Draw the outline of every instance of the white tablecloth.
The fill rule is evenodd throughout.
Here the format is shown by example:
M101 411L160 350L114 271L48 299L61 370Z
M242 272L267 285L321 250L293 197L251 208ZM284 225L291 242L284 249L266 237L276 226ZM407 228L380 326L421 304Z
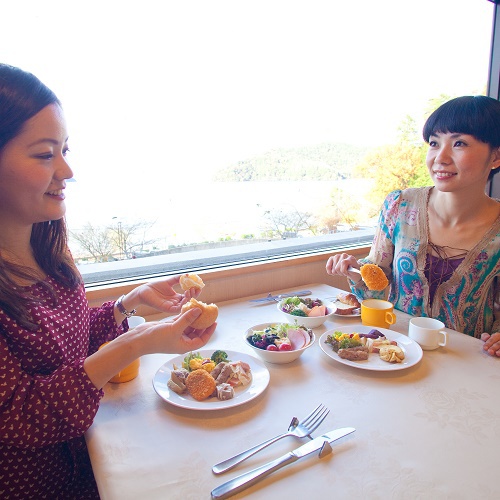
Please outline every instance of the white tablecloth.
M500 359L493 358L482 352L482 341L449 330L448 346L434 351L425 351L420 363L405 370L386 372L367 371L343 365L327 357L317 342L297 361L287 365L266 364L271 378L268 388L252 402L230 409L207 412L178 408L161 399L153 389L152 382L156 370L175 355L151 355L142 357L139 378L124 384L106 384L104 398L94 423L87 433L89 452L102 499L208 499L213 488L233 477L288 452L304 442L288 436L225 474L217 476L211 472L212 465L286 430L292 416L303 417L321 402L330 409L330 414L314 436L338 427L353 426L357 431L333 444L333 454L321 459L312 455L275 473L234 498L259 498L414 499L500 499ZM251 305L246 299L221 303L217 330L207 348L232 350L253 354L243 339L244 331L255 324L283 320L275 305ZM326 331L338 326L360 324L359 319L336 319L314 330L318 339ZM326 285L304 285L320 298L333 298L338 290ZM410 316L397 312L398 320L390 329L406 334Z

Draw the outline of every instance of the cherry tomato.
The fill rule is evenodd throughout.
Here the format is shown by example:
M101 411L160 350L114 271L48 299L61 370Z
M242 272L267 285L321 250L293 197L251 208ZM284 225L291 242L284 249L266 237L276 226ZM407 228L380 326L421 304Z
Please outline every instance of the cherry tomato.
M269 344L266 348L266 350L271 351L278 351L278 347L277 346L273 344Z
M280 343L279 350L282 351L288 351L292 350L292 349L291 345L286 343L282 343L281 345Z

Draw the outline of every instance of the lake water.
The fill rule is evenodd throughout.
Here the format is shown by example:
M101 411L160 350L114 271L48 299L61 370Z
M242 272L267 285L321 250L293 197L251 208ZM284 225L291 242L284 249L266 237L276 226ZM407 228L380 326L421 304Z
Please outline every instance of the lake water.
M360 180L344 180L342 181L260 182L190 182L179 189L168 188L162 185L154 186L144 194L120 193L104 201L92 200L80 193L77 183L70 183L67 192L67 220L71 230L79 230L89 221L95 226L115 225L119 220L123 225L139 220L154 222L145 239L157 239L156 247L165 248L172 245L194 242L211 241L226 237L238 239L247 234L259 235L265 224L265 212L274 210L307 212L319 215L325 212L331 203L331 193L334 188L340 188L359 197L360 191L366 191L366 185Z

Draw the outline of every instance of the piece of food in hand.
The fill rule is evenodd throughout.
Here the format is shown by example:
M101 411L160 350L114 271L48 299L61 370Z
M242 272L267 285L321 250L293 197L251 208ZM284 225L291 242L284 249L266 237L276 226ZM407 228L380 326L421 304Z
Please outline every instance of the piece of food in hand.
M218 314L218 309L217 305L213 304L207 304L197 300L195 298L191 298L189 302L187 302L182 306L181 311L183 313L193 308L198 308L202 310L202 314L190 325L196 329L205 329L209 327L214 324L217 318Z
M360 307L360 303L356 296L352 293L346 292L342 292L337 295L337 301L338 301L342 304L355 308L359 308Z
M189 373L186 379L186 383L185 384L190 395L198 401L203 401L212 395L216 389L216 383L214 378L206 371L202 369L198 369Z
M179 279L179 283L182 289L182 290L186 291L192 288L196 288L201 290L205 285L201 278L197 274L193 273L182 274Z
M378 266L374 264L364 264L360 269L361 276L366 285L367 285L368 289L376 291L381 291L385 289L389 284L388 280L382 269Z
M356 346L358 347L343 348L339 349L337 353L340 358L352 361L356 361L367 360L369 356L369 349L365 346Z
M393 345L385 345L380 347L379 354L380 358L385 361L392 363L401 363L405 358L404 352L399 346Z

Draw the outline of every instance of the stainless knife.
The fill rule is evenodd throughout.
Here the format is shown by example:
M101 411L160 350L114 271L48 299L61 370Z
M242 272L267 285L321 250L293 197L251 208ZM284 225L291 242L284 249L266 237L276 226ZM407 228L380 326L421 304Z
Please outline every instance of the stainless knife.
M248 472L240 475L226 482L212 490L211 495L212 499L224 499L230 497L256 483L263 478L271 474L277 470L323 448L325 442L329 444L355 431L351 426L345 428L337 429L320 436L275 460Z
M269 294L268 296L261 298L255 299L251 299L250 302L258 302L256 303L262 302L264 303L269 302L278 301L282 298L297 296L303 296L310 295L312 292L309 290L303 290L301 291L288 293L276 295L273 295Z

